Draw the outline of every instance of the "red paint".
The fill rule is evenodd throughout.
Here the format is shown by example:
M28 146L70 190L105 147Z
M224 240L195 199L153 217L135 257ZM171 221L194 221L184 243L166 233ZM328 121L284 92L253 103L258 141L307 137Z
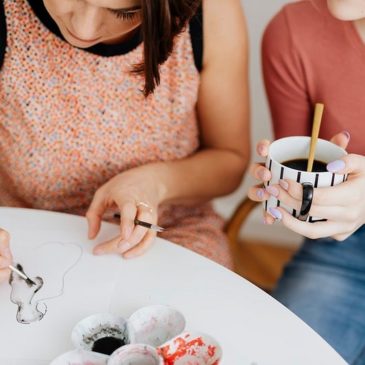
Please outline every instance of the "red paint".
M180 337L174 340L174 344L178 348L173 353L169 353L172 351L169 344L159 349L159 353L164 359L164 365L174 365L176 361L182 358L187 355L192 356L197 356L202 353L206 352L206 355L211 359L215 357L216 351L216 347L211 345L207 346L201 337L196 338L188 341L189 335L185 335L183 339ZM216 360L213 365L217 365L220 360ZM203 352L199 351L199 349L203 349Z
M211 345L209 345L208 348L208 353L210 357L213 357L214 356L216 351L216 347Z

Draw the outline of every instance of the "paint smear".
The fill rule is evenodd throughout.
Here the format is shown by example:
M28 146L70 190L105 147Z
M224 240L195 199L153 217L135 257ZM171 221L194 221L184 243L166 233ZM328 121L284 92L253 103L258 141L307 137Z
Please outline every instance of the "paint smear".
M29 276L37 285L28 283L16 273L12 272L9 281L11 288L10 300L18 307L16 315L16 320L22 324L29 324L35 322L41 321L47 313L47 301L58 298L63 295L65 288L65 277L77 264L80 260L82 256L82 249L79 245L73 243L51 242L40 245L32 253L33 257L30 260L33 271L38 272L36 277ZM17 269L24 272L22 265L16 264ZM26 270L31 270L28 266Z
M18 274L16 272L12 272L10 277L9 282L12 288L10 298L12 302L18 306L16 318L19 323L26 324L41 320L47 312L47 307L43 304L33 301L34 295L42 288L43 284L43 280L40 276L32 279L36 284L36 285L29 283L25 280ZM24 273L23 267L19 264L16 264L16 268L20 271Z
M193 336L189 333L185 333L169 342L165 345L159 348L159 353L164 359L164 365L182 365L186 364L197 365L218 365L221 357L221 350L210 338L205 339L204 336Z

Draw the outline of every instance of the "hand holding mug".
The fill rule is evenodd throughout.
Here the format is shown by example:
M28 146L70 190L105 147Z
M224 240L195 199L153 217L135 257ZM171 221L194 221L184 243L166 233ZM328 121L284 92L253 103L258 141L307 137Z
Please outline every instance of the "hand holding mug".
M332 173L338 175L348 175L348 180L340 185L332 187L325 187L314 189L314 195L310 215L326 218L327 221L318 222L314 224L300 221L281 206L272 208L265 212L265 223L270 224L279 219L288 228L302 235L313 239L325 237L332 237L337 240L344 240L365 223L365 206L361 203L365 197L365 157L357 155L347 155L328 164L327 168ZM302 203L303 191L302 185L290 179L281 179L278 184L270 185L265 189L260 186L252 187L249 192L249 197L256 201L266 201L273 198L279 200L282 205L296 211L300 209ZM263 182L269 182L272 177L270 171L260 164L255 164L251 169L253 176ZM335 136L331 141L345 149L349 141L349 135L346 131ZM263 141L258 144L258 151L261 156L267 156L270 143L267 141Z

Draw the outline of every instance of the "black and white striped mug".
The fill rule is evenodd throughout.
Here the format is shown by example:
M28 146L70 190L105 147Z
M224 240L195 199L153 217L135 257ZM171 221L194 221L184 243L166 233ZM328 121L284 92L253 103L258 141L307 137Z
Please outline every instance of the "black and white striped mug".
M301 183L312 183L315 188L320 187L328 187L337 185L346 181L347 176L328 172L310 172L297 170L284 165L288 161L308 159L310 147L311 138L303 136L295 136L280 139L273 142L270 146L268 156L266 162L266 167L271 171L272 179L264 186L278 184L280 179L292 180ZM345 150L330 142L322 139L318 139L315 156L315 160L326 164L342 158L348 153ZM282 204L275 197L271 196L264 204L265 210L281 206L298 219L299 212ZM316 222L324 219L327 217L308 217L309 222Z

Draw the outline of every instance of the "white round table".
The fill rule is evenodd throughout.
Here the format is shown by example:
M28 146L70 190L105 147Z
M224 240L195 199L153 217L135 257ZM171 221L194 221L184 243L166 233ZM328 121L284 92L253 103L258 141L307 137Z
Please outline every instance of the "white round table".
M7 284L0 285L1 306L0 315L6 316L1 324L0 363L6 365L45 365L62 353L72 349L70 334L73 325L79 320L93 312L108 310L126 318L140 307L152 304L168 304L180 310L186 318L187 328L204 332L216 338L224 350L221 365L303 365L316 364L340 365L346 363L324 340L293 314L264 292L237 275L205 258L169 242L159 239L148 253L138 259L124 260L117 256L93 257L90 252L94 244L118 233L118 227L107 223L103 224L102 231L94 243L86 239L86 220L82 217L44 211L10 208L0 208L0 227L10 231L14 256L21 256L27 245L49 241L78 242L85 247L85 259L66 279L64 297L58 302L50 303L48 324L45 316L44 324L20 325L15 320L15 307L8 297L10 290ZM112 268L114 275L112 288L104 275ZM57 325L51 324L52 310L57 312ZM15 350L10 350L13 342L18 340ZM51 333L42 326L53 326ZM27 267L28 272L34 272L37 268Z

